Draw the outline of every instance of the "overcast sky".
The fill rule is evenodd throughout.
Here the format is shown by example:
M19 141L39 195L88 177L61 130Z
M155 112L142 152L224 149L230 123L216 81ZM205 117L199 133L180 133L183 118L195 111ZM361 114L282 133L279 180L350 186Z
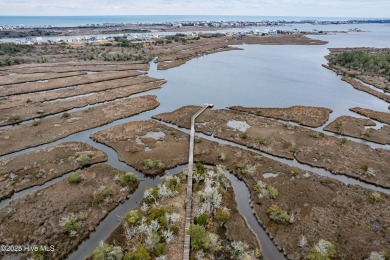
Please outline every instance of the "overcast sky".
M364 0L60 0L0 0L0 15L93 15L145 15L149 14L168 15L243 15L270 16L309 16L332 17L375 17L390 18L390 0L374 0L368 1Z

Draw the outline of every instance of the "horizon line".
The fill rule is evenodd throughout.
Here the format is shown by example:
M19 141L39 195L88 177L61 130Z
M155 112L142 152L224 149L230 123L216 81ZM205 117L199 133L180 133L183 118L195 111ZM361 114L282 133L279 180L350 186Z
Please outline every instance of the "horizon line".
M350 18L369 19L390 19L390 17L386 18L387 17L370 17L348 16L308 16L286 15L288 16L280 15L253 15L231 14L176 14L166 14L162 15L158 14L98 14L94 15L0 15L0 17L89 17L110 16L114 17L121 16L174 16L205 16L226 17L230 16L251 17L265 17L298 18L347 18L352 19Z

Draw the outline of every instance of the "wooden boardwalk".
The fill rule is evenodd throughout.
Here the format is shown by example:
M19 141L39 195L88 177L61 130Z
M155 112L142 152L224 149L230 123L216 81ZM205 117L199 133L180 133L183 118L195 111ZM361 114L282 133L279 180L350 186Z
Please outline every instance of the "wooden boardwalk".
M185 232L184 249L183 260L190 260L190 236L187 234L190 227L192 216L192 184L193 162L194 141L195 131L195 121L198 116L202 113L209 107L213 107L213 104L205 104L197 113L192 116L191 121L190 143L188 164L187 183L186 207L185 216Z

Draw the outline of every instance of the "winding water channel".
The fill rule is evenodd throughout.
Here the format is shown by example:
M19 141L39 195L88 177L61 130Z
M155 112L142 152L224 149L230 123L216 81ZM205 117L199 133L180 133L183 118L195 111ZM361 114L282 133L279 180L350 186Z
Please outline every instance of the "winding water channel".
M329 122L341 115L351 115L357 117L355 113L350 112L349 108L359 106L379 111L388 112L388 104L366 93L355 90L332 72L327 70L320 65L325 62L324 56L328 53L327 46L250 46L246 45L241 47L244 51L232 51L224 53L218 53L193 60L182 66L165 71L158 71L156 64L152 63L148 74L152 77L163 78L169 81L161 88L130 96L132 97L148 94L157 95L157 100L162 104L154 110L145 112L135 116L115 121L106 125L71 135L60 140L3 156L0 159L6 158L63 142L72 141L82 141L108 154L108 164L121 170L134 172L141 180L139 187L131 197L112 211L99 225L93 233L73 253L69 255L69 259L83 259L91 254L100 241L106 239L111 232L120 224L122 216L127 212L137 207L142 198L145 187L153 187L161 182L161 177L150 177L146 176L124 163L119 161L117 153L111 148L93 141L89 138L90 134L107 128L128 122L150 119L154 115L165 112L169 112L186 105L201 105L207 102L213 103L217 109L235 105L266 107L284 107L292 105L303 105L322 106L330 108L334 111L331 115ZM249 198L249 191L245 184L229 172L228 177L231 182L235 192L238 209L261 242L265 259L285 259L284 255L280 252L258 222L253 214ZM257 153L277 161L335 179L347 184L359 185L365 188L390 194L390 190L365 183L343 175L335 175L323 169L313 167L302 164L294 160L288 160L269 155L247 147L202 134L197 132L198 136L217 142L234 146ZM0 204L0 208L4 207L12 200L27 194L44 188L66 177L65 175L38 186L16 193L10 199L4 200ZM379 145L354 138L350 139L367 144L374 148L390 149L390 145ZM183 171L188 166L182 165L166 172L166 174L173 174ZM82 108L73 109L67 112L72 112L94 106L90 105ZM165 124L188 133L188 130L174 126L170 124ZM354 44L346 42L346 46Z

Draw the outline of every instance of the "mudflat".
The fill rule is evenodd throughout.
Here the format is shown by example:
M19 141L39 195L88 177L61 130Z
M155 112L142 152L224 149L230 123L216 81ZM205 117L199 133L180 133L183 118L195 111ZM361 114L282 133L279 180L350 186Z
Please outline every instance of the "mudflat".
M0 145L2 148L0 155L3 155L39 145L55 141L75 133L103 125L119 119L124 118L149 110L153 109L159 105L156 96L141 96L143 97L132 98L124 100L116 101L71 113L67 113L60 116L42 119L37 125L29 124L16 125L0 131Z
M280 119L286 121L290 121L295 122L301 125L312 127L319 127L325 124L329 119L329 115L333 111L330 109L321 107L299 106L293 106L286 108L258 108L237 106L229 107L230 109L242 112L250 113L264 117L268 117L276 119Z
M256 217L269 234L278 247L291 259L300 259L305 257L313 246L321 239L327 240L334 244L337 250L336 257L348 259L353 258L367 258L372 251L381 251L386 249L387 245L388 232L387 227L390 223L387 217L390 202L387 194L372 191L358 186L346 185L334 179L323 177L311 172L302 170L267 158L256 153L238 148L209 141L198 137L195 146L195 161L211 165L223 165L228 170L244 181L251 194L251 200ZM144 167L142 163L152 158L158 163L153 164L154 168L166 169L187 163L188 158L181 152L188 149L188 143L181 140L190 138L187 134L151 120L127 123L93 134L92 138L113 148L118 152L120 159L145 173L153 173L148 167ZM272 205L276 206L287 214L282 222L271 218L269 212ZM303 235L306 241L303 247L298 247ZM161 138L150 138L146 144L145 135ZM151 148L147 151L143 151L146 146ZM150 131L154 131L153 136ZM132 159L137 156L137 160Z
M7 159L0 160L0 200L9 197L14 193L38 185L40 185L50 180L61 176L67 173L74 171L83 167L107 161L107 156L104 152L92 147L86 143L78 142L65 142L59 144L27 153L11 157Z
M388 162L390 159L390 151L383 149L373 149L368 145L332 136L300 126L295 126L281 123L271 119L249 114L228 110L207 110L198 118L197 131L252 148L279 157L290 159L295 159L299 162L305 164L326 169L335 174L343 174L366 182L371 183L384 187L390 187L390 177L388 173ZM200 108L193 106L186 106L175 111L154 116L156 119L182 127L190 128L190 117ZM375 172L375 175L370 174L371 171Z
M138 181L129 186L123 187L115 178L118 170L106 164L97 164L78 173L81 179L80 183L73 183L68 179L64 179L46 188L10 202L8 206L0 210L0 243L5 244L27 245L31 243L48 247L53 246L55 250L44 252L44 256L51 259L57 259L64 258L76 248L96 227L105 216L132 193L138 185ZM21 252L17 257L26 258L30 256L31 252ZM4 257L4 252L0 253Z

